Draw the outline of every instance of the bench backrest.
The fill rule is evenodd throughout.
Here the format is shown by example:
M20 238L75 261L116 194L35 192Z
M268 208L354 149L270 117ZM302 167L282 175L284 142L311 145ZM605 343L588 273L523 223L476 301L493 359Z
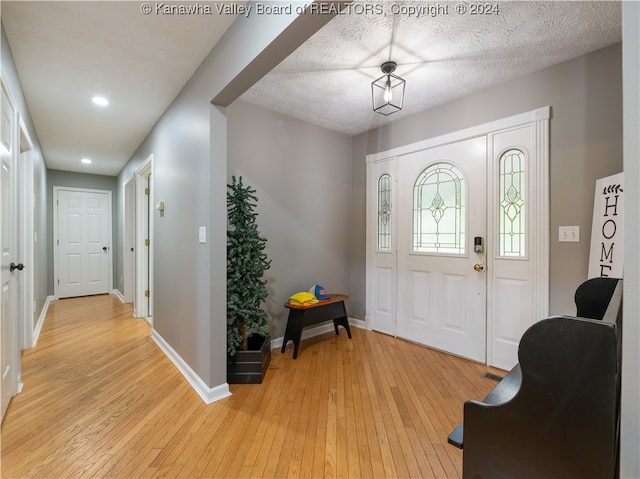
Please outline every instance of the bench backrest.
M617 278L609 278L600 277L590 279L582 283L576 290L574 298L577 309L576 316L584 318L603 320L609 307L616 309L620 301L612 301L612 298L618 286L620 286L618 293L621 297L622 292L621 287L622 282ZM613 310L608 316L609 318L613 317L613 321L609 320L610 322L614 322L617 315L617 309L613 315Z

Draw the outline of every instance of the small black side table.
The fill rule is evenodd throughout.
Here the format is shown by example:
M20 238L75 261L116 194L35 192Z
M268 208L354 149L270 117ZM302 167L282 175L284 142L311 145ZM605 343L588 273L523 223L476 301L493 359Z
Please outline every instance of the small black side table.
M338 327L340 324L347 331L348 339L352 338L348 321L348 317L344 301L349 299L348 295L338 294L329 294L331 300L307 306L293 305L288 302L283 305L289 309L288 321L281 350L284 354L288 341L294 341L294 348L293 359L297 359L300 340L303 328L307 326L316 324L330 320L333 320L336 334L339 334Z

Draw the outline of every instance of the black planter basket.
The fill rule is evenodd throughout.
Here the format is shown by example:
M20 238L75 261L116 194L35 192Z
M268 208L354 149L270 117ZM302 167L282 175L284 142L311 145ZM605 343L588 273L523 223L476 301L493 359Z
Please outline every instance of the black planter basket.
M249 349L246 351L237 350L234 356L228 355L227 366L227 383L232 384L261 384L264 378L271 359L270 338L256 335L249 336Z

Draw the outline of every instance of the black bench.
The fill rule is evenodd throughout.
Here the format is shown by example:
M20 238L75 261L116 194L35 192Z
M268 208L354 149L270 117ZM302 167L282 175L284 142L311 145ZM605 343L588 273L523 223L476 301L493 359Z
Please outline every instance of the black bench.
M342 294L329 294L330 299L327 301L305 306L293 304L287 302L284 306L289 309L287 324L281 350L284 354L288 342L293 340L294 346L293 359L297 359L298 352L303 328L312 325L328 321L333 320L336 335L339 334L338 325L342 326L346 331L349 339L353 338L352 337L345 305L344 302L350 298L346 295Z
M618 466L621 341L622 281L610 278L596 278L583 283L575 293L578 317L556 316L535 323L522 336L519 346L519 362L482 401L466 401L464 405L464 421L448 436L449 443L463 450L463 479L537 479L595 479L616 478Z

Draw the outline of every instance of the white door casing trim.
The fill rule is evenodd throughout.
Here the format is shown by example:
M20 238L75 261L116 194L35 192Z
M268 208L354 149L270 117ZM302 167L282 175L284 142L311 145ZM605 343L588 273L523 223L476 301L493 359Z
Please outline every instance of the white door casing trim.
M112 232L113 222L112 199L112 192L109 190L104 190L80 188L69 187L53 186L53 239L52 237L54 256L54 299L59 299L59 288L58 284L59 272L59 262L57 242L59 237L58 230L58 207L57 203L59 191L70 191L90 193L107 194L108 216L108 252L108 292L111 292L113 288L113 247L112 249L113 241Z
M547 106L532 111L508 117L454 132L423 140L384 151L366 155L366 163L375 162L381 160L408 154L414 152L464 140L527 124L534 122L543 122L550 119L551 115L551 107Z
M22 283L22 295L20 308L22 312L20 316L21 322L20 326L22 339L21 348L26 349L32 348L35 344L35 321L34 292L35 288L34 281L34 262L35 258L34 245L36 241L34 227L34 208L35 204L34 195L33 144L28 130L22 118L19 114L19 129L20 133L19 144L18 178L20 199L20 214L21 220L19 225L21 229L19 250L21 260L26 266L22 272L20 279Z
M531 193L530 226L532 251L536 251L532 258L534 272L533 279L533 306L532 317L538 320L548 317L549 303L549 122L551 116L551 106L546 106L538 109L458 131L372 154L366 155L366 164L395 158L418 151L486 135L528 124L535 124L535 144L536 170L531 172L534 176L532 183L534 189ZM374 264L373 257L375 234L375 223L371 221L373 200L376 193L367 182L366 197L366 296L365 303L366 309L365 322L367 330L372 328L371 316L373 308L372 275ZM488 278L487 291L493 291L493 281L491 275L493 269L493 258L487 254L486 265L489 273ZM492 322L488 316L487 338L491 338ZM490 348L487 350L487 362L491 364L492 359ZM490 219L488 227L492 224Z

